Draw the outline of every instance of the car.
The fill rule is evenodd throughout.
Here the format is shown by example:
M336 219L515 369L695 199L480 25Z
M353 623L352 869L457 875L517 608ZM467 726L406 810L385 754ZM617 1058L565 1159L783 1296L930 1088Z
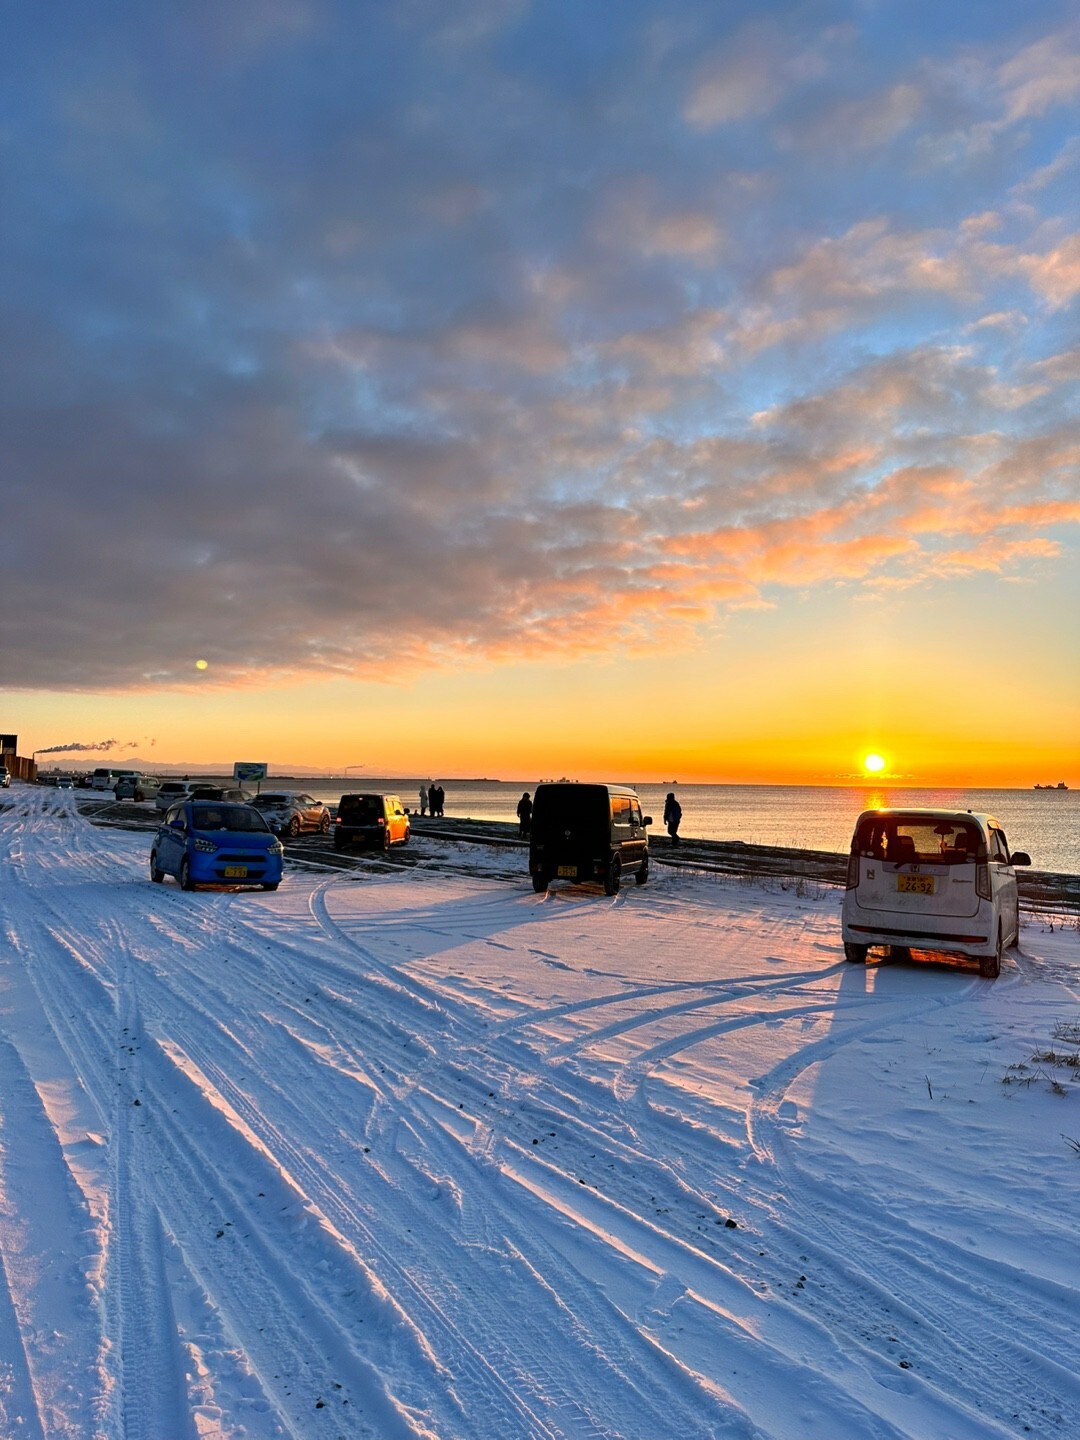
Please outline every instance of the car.
M57 779L57 789L75 790L75 782L72 776L68 775L60 775Z
M535 787L530 834L529 868L535 892L544 892L555 877L581 881L600 880L608 896L619 892L623 873L633 873L637 884L646 884L649 872L649 847L646 827L652 824L652 816L643 816L637 792L626 786L569 782L544 782Z
M159 810L167 811L175 804L189 796L191 789L190 783L182 780L165 780L160 782L155 798L155 804Z
M388 850L394 845L408 843L411 832L409 818L398 795L367 792L345 794L340 797L334 822L334 849L342 850L357 843Z
M56 788L58 784L59 775L50 772L39 776L37 781L42 785L51 788Z
M114 793L117 800L124 799L131 799L138 802L156 798L159 787L159 782L155 777L138 774L122 776L117 782L114 788Z
M331 827L331 815L328 806L305 793L277 791L258 794L251 803L264 817L272 830L278 834L285 834L294 837L305 831L328 833Z
M283 847L260 814L249 806L193 799L180 801L168 810L153 839L150 857L150 878L160 884L166 875L174 875L183 890L192 890L201 884L257 885L266 890L277 890L283 874Z
M842 938L847 961L865 964L870 947L884 944L902 952L913 948L978 960L981 976L994 979L999 975L1004 951L1019 940L1019 906L1016 867L1032 864L1026 852L1010 852L1003 828L992 815L942 809L913 808L863 810L854 825L842 909Z
M201 783L190 787L189 798L222 801L241 804L247 804L251 802L252 797L250 793L235 787L226 787L210 784Z
M11 782L10 772L5 765L0 765L0 788L10 788Z

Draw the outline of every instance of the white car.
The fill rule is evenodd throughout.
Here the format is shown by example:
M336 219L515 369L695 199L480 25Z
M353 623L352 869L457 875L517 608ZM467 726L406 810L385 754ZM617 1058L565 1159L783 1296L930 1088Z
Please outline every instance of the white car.
M160 783L155 796L155 804L158 810L165 811L178 802L187 798L192 788L191 782L182 780L165 780Z
M1027 853L1010 854L1004 832L995 817L970 812L927 809L866 810L858 817L852 842L842 912L842 937L847 961L863 964L872 945L922 949L978 959L981 976L998 977L1004 950L1019 940L1019 904L1015 867L1031 865Z

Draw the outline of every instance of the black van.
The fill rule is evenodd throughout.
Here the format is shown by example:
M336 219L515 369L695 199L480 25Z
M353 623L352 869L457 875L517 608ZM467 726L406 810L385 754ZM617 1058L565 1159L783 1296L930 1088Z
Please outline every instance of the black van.
M544 892L553 878L602 882L606 893L612 895L619 891L623 871L632 871L638 885L648 880L649 858L647 828L653 817L642 815L640 802L634 790L623 786L569 782L541 783L535 790L531 823L529 867L535 892Z

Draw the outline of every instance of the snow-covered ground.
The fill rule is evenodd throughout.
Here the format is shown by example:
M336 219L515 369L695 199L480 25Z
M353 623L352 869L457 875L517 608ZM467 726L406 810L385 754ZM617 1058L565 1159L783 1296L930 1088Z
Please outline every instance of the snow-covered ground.
M456 870L329 872L291 867L280 892L184 892L147 880L148 836L93 829L68 795L16 787L0 823L0 1436L156 1440L204 1437L634 1437L812 1437L816 1440L1080 1435L1080 1069L1080 955L1076 930L1029 923L997 983L929 965L846 966L839 943L837 891L776 889L662 873L613 899L580 887L534 896L526 879L481 876L491 856L447 846Z

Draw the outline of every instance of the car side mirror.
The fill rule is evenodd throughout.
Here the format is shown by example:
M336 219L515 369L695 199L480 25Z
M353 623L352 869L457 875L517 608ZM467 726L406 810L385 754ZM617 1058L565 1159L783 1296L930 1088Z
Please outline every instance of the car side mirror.
M1032 862L1029 855L1025 852L1015 852L1012 856L1012 864L1015 866L1030 866Z
M643 827L647 827L653 825L653 817L649 816L643 816L642 823Z
M180 830L183 830L184 826L184 821L181 819L175 819L169 822L169 828Z

